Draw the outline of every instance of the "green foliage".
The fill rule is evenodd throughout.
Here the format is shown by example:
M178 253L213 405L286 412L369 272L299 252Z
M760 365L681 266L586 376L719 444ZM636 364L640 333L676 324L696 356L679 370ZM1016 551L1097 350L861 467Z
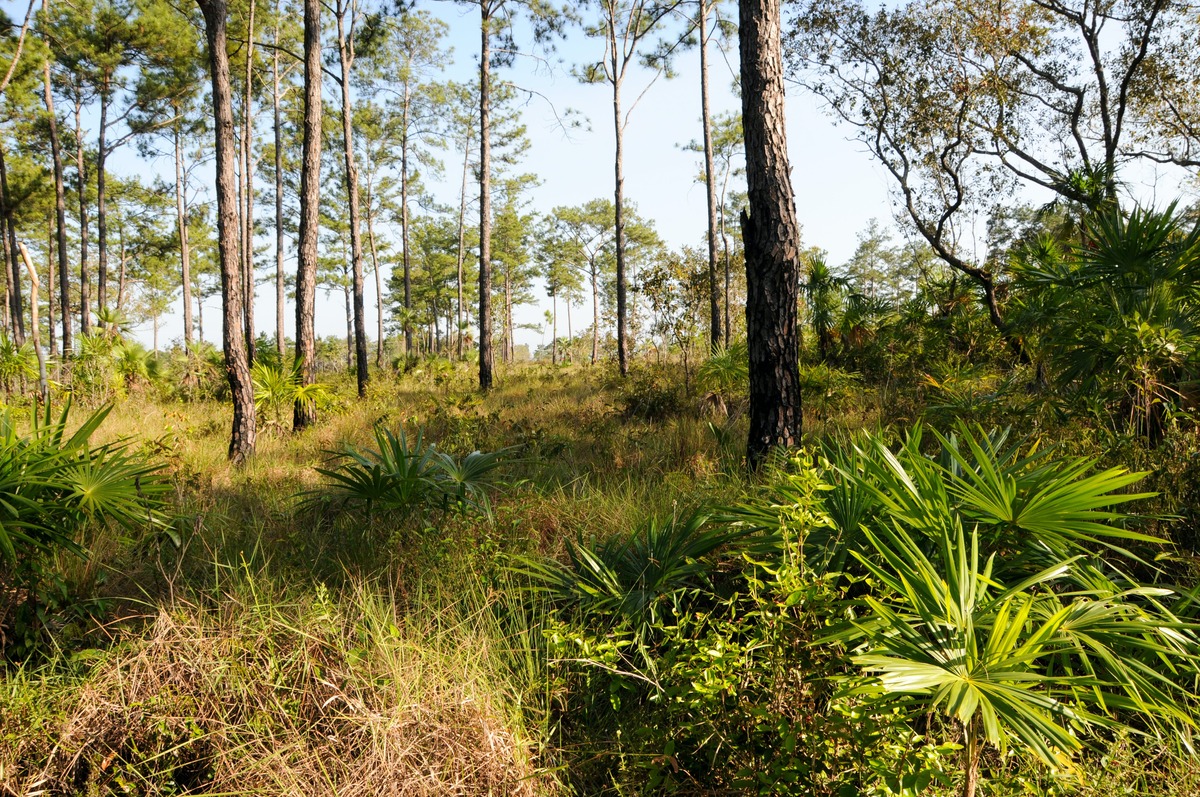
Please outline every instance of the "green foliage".
M37 365L35 353L30 342L18 347L6 332L0 330L0 385L3 389L6 399L10 398L14 388L23 385L25 381L37 378Z
M1168 418L1179 406L1183 387L1194 375L1195 358L1200 346L1200 224L1189 224L1173 203L1164 212L1138 207L1128 214L1111 202L1083 219L1080 243L1061 244L1044 238L1020 254L1014 266L1027 292L1020 307L1046 352L1053 356L1050 364L1059 387L1087 401L1099 399L1110 422L1155 442L1162 437Z
M283 428L285 415L289 413L295 404L300 403L312 411L327 402L331 395L328 387L321 383L304 384L297 366L289 369L262 361L256 361L251 369L256 411L265 415L269 413L271 417L263 419L279 428Z
M1175 681L1197 672L1195 628L1180 623L1161 607L1142 605L1142 599L1170 597L1170 590L1137 587L1118 593L1106 589L1080 590L1065 577L1081 557L1066 557L1020 582L996 577L997 552L982 553L978 528L968 536L957 522L945 517L933 552L899 523L866 532L871 554L854 553L876 582L863 600L864 614L830 638L848 642L856 651L854 662L877 679L856 690L880 689L885 696L919 696L919 708L943 713L964 729L963 766L967 784L974 783L986 744L1004 751L1011 742L1034 753L1047 765L1057 766L1082 748L1081 732L1116 727L1131 711L1152 722L1164 721L1190 728L1194 723L1186 704L1194 698Z
M621 379L619 385L620 394L619 398L622 414L627 418L636 418L654 421L661 421L681 413L686 406L686 396L682 385L664 368L646 365L631 369L629 375Z
M748 394L748 358L747 345L744 339L733 340L728 346L722 346L702 363L697 370L697 383L702 389L716 393L727 399Z
M461 459L438 450L434 444L425 442L422 428L411 439L402 427L397 435L380 425L374 431L376 449L364 449L348 446L335 456L341 461L336 467L315 469L328 479L326 487L308 493L308 501L331 500L339 506L371 512L410 514L421 506L453 507L459 511L472 509L490 516L489 491L501 485L494 472L514 451L510 448L489 452L474 452Z
M91 414L76 430L68 428L69 401L56 420L47 405L44 417L33 416L32 427L23 434L9 412L0 417L0 580L16 588L4 594L0 617L6 617L15 609L34 607L41 601L43 583L59 578L53 567L53 556L61 550L84 558L87 554L81 532L98 526L115 525L131 530L162 526L161 496L166 486L156 475L160 467L130 449L128 440L96 444L91 439L112 408L104 407ZM40 624L37 612L17 611L15 615L15 639L32 644L35 640L30 625Z

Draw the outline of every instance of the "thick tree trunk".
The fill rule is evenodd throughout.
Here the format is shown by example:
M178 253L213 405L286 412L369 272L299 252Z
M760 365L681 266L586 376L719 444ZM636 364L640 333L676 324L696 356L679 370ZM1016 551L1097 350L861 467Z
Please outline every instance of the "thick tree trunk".
M0 213L3 217L5 232L5 248L10 320L13 340L19 346L24 344L26 336L22 290L21 285L19 255L16 238L12 202L8 182L4 151L0 147Z
M277 47L273 51L272 69L273 81L273 91L272 95L275 172L275 191L276 275L276 346L281 364L286 356L285 322L286 300L284 265L285 235L283 225L283 167L282 144L281 93L279 58L279 17L281 10L278 0L276 4L276 22L274 32L274 41Z
M365 396L369 378L365 323L363 253L361 234L361 215L359 199L358 173L353 146L353 107L350 94L350 75L354 57L351 41L347 39L345 28L346 13L353 13L353 4L348 0L339 0L337 20L338 42L341 70L342 120L346 187L348 196L351 250L351 276L353 300L354 366L359 397Z
M492 337L491 276L491 183L490 166L491 152L490 129L490 5L486 0L481 5L480 110L480 231L479 288L479 380L481 390L488 391L493 386L494 356Z
M177 120L174 126L174 151L175 157L177 225L180 243L182 294L185 350L190 351L193 341L193 317L189 234L187 216L185 174L183 164L183 160L181 123ZM177 116L180 115L180 109L176 108Z
M304 0L304 112L297 278L296 283L296 362L302 385L314 383L315 351L314 310L318 247L320 159L322 126L322 84L320 30L320 0ZM303 430L315 420L310 404L298 402L294 405L293 430Z
M244 333L241 272L236 232L238 228L237 191L234 163L236 157L229 63L226 36L227 0L196 0L204 16L212 84L212 95L215 129L218 219L218 247L220 263L223 306L223 341L225 365L233 401L233 418L228 456L234 464L241 464L254 453L256 432L254 394Z
M253 92L254 45L256 0L250 0L248 9L245 76L243 103L242 163L244 189L243 193L244 207L242 215L243 264L245 333L248 356L252 364L256 358L256 337L254 313L255 295L254 227L253 220L254 197L253 180L254 167L252 146L254 123Z
M613 97L615 144L614 170L615 178L615 232L617 345L619 372L623 376L628 374L628 361L626 275L623 161L623 137L624 127L621 112L621 102L617 44L614 29L610 28L610 38Z
M701 96L706 195L708 216L708 241L710 320L710 351L715 352L720 348L722 335L718 283L718 236L716 176L714 172L714 162L708 76L708 35L707 28L709 15L712 8L708 0L699 0L699 38L701 73Z
M55 194L55 227L58 263L62 333L61 337L63 358L68 359L73 351L73 339L70 315L69 272L67 245L64 172L61 147L53 101L50 64L48 59L44 65L44 100L47 112L51 148ZM48 14L48 0L43 0L43 13ZM52 293L54 288L52 276L48 291Z
M746 254L747 290L746 312L749 355L750 419L747 462L756 467L773 447L798 445L803 427L798 367L799 335L797 312L800 272L800 236L787 156L779 0L739 0L741 75L749 212L741 215Z
M89 247L87 201L86 195L87 181L83 131L81 126L82 98L75 96L75 128L77 147L76 152L77 186L79 213L81 258L80 263L80 322L81 334L85 335L91 334L90 301L90 275L88 265Z

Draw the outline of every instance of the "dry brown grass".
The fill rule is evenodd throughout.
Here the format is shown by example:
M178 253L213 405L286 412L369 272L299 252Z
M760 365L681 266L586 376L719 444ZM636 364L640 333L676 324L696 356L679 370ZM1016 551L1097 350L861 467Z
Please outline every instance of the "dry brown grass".
M361 586L336 599L323 590L291 604L262 594L269 586L248 580L213 609L184 604L158 613L141 637L111 650L86 678L73 684L49 683L35 675L10 679L7 699L0 699L0 794L129 794L386 795L538 795L552 792L550 782L538 775L532 749L512 700L517 698L487 607L442 606L418 620L399 618L386 594ZM57 697L53 707L36 702L49 686Z

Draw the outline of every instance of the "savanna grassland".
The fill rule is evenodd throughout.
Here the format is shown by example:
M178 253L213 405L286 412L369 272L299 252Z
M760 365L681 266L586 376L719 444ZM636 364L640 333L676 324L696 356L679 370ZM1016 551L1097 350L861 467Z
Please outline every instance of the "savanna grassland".
M721 794L906 795L962 794L969 771L984 795L1191 795L1200 787L1200 770L1188 749L1195 683L1192 533L1181 498L1192 483L1195 431L1177 424L1153 447L1079 419L1063 421L1019 374L980 373L879 388L835 367L806 365L808 448L745 474L742 375L717 356L686 380L679 364L640 364L626 381L605 367L514 365L488 395L477 393L468 366L432 359L404 375L378 378L363 402L337 379L320 397L320 423L299 435L276 423L265 395L257 456L239 469L226 463L228 405L212 399L180 401L169 380L131 379L90 444L125 440L125 455L159 469L138 479L151 522L84 519L75 538L82 548L29 549L5 585L7 667L0 696L0 786L7 794ZM978 658L967 676L999 731L957 713L965 699L944 682L905 689L896 679L929 677L895 662L946 667L965 654ZM1111 464L1147 462L1152 474L1137 480ZM75 405L67 428L77 428L93 409ZM1025 430L1001 433L1003 419L1020 419ZM30 423L18 406L9 414L18 429Z

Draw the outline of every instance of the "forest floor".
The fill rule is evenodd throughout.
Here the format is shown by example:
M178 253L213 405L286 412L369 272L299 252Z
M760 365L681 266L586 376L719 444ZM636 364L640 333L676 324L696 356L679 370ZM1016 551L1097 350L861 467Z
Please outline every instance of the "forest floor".
M93 556L86 561L60 555L61 594L44 605L54 653L9 672L0 701L0 794L80 793L401 794L532 794L556 791L549 744L552 704L538 630L518 603L505 563L511 555L560 552L564 539L601 538L632 527L649 515L669 516L704 501L736 498L745 485L740 465L744 420L706 417L677 387L649 374L621 387L607 369L532 367L513 373L485 398L476 392L467 369L378 380L365 401L335 400L315 427L297 436L271 418L260 428L256 457L241 469L226 464L228 405L156 401L149 389L120 401L100 431L106 439L133 438L138 449L163 461L173 490L169 530L137 539L107 529L85 541ZM349 446L370 447L375 426L416 433L453 455L508 449L499 485L490 498L490 515L432 506L408 513L352 513L304 501L325 479L316 471Z
M684 390L677 373L644 369L623 382L608 368L530 366L511 372L485 397L476 392L470 370L444 368L376 379L365 401L353 400L348 381L314 427L295 436L281 417L260 425L256 457L239 469L225 462L230 409L222 403L161 401L148 388L119 401L100 433L107 439L130 438L138 450L161 461L171 488L168 525L151 534L98 529L84 542L92 555L86 561L60 553L56 588L40 599L46 645L21 664L10 665L0 687L0 795L78 794L545 795L567 793L566 769L595 757L586 749L563 749L561 723L569 702L545 643L547 610L521 586L513 564L528 556L562 557L567 541L606 539L655 518L679 518L701 505L731 505L754 489L741 464L747 423L736 403L729 414L713 413L713 402ZM417 504L405 511L361 511L328 501L329 469L343 452L376 447L375 428L408 433L460 459L475 451L504 453L485 505ZM875 399L861 396L840 408L814 401L805 424L819 434L880 423ZM1184 794L1200 781L1200 766L1171 769Z

